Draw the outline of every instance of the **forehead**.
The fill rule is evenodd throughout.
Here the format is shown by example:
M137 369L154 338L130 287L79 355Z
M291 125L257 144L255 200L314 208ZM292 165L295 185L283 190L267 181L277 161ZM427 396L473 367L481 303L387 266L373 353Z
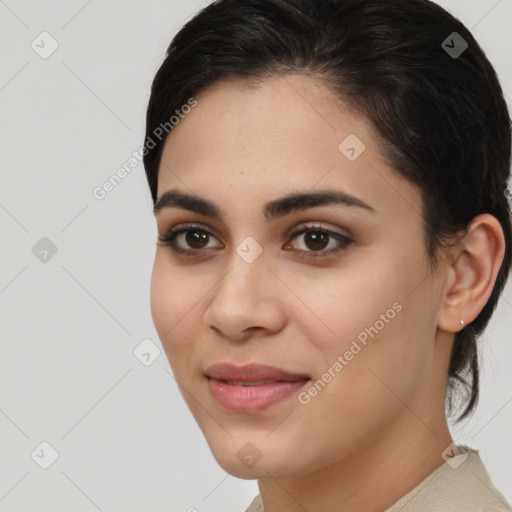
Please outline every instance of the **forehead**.
M320 149L325 146L337 149L341 137L347 129L356 134L370 146L378 142L370 124L362 117L355 114L324 84L317 78L295 74L263 80L256 83L239 80L225 80L211 86L197 96L198 105L172 132L168 138L169 146L177 145L184 138L196 134L197 150L210 150L227 145L231 151L227 157L235 154L233 150L238 147L241 152L244 148L247 152L279 146L281 150L288 149L294 152L303 139L310 141ZM179 139L174 145L172 139ZM303 147L303 152L311 147Z
M379 140L368 120L352 111L318 80L300 75L287 75L252 85L236 80L221 82L207 89L196 97L197 105L171 132L164 147L159 175L159 196L168 189L177 188L203 196L222 196L228 203L236 197L240 201L253 201L256 197L263 203L275 196L284 195L295 189L335 188L360 197L364 195L368 203L376 205L385 202L396 205L400 195L415 194L415 187L403 179L388 164L382 154ZM402 186L410 190L396 190Z

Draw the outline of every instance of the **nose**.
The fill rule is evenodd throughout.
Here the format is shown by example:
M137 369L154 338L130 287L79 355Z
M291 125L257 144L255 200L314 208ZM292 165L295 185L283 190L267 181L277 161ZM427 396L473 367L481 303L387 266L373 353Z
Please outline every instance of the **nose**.
M250 264L244 261L235 262L231 268L221 279L211 293L211 298L203 318L203 325L209 330L220 336L237 341L243 341L252 333L260 332L266 335L275 333L282 329L285 323L285 315L280 299L284 293L282 286L263 258L259 258Z

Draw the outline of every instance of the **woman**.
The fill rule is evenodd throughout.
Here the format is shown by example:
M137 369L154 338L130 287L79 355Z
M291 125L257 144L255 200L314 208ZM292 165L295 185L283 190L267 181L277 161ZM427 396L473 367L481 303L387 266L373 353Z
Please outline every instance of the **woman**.
M489 321L505 283L511 263L511 211L505 194L510 170L511 122L496 73L468 29L440 7L426 0L219 0L206 7L177 33L154 80L148 107L144 164L152 196L159 237L152 276L151 305L155 325L184 398L221 467L238 478L257 479L260 492L247 511L441 511L512 510L490 480L476 450L454 443L446 421L458 401L464 405L458 420L471 414L478 400L477 339Z

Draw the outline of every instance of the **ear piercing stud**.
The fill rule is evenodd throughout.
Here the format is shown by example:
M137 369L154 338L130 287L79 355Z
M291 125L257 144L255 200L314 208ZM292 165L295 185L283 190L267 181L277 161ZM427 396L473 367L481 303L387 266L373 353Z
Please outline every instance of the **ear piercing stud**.
M461 319L460 318L460 322L463 327L465 324L465 322Z

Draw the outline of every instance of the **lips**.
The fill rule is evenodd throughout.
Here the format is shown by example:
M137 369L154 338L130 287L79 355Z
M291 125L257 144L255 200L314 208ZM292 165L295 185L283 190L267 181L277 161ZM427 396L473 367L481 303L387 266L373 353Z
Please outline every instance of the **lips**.
M252 363L241 366L237 366L230 363L225 362L212 365L206 369L205 374L207 377L223 381L233 385L251 386L267 384L280 381L285 382L298 381L311 379L308 375L301 373L293 373L277 367L262 364Z
M230 363L217 363L206 369L205 374L208 379L208 388L212 396L222 408L230 412L243 413L258 413L289 398L295 393L299 392L306 383L310 380L310 376L300 373L293 373L276 367L253 363L242 366L237 366Z

